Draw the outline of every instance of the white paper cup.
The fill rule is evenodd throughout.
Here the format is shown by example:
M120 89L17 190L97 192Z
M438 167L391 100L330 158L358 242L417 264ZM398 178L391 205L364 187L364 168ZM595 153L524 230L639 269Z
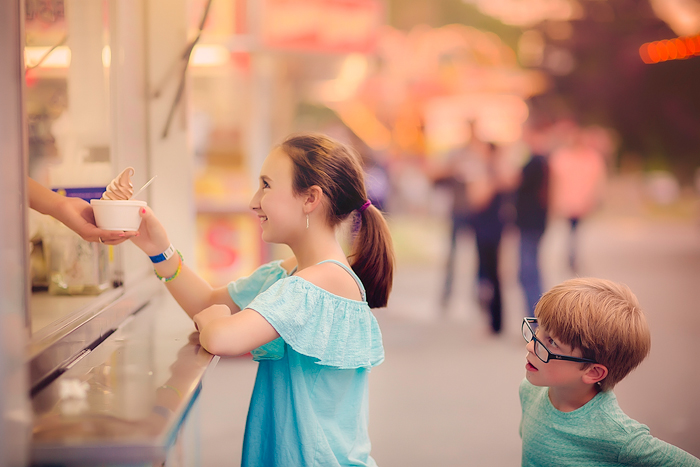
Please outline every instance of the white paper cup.
M97 227L105 230L126 231L138 231L141 221L139 210L147 205L146 201L136 200L114 200L92 199L90 203L93 209L94 214Z

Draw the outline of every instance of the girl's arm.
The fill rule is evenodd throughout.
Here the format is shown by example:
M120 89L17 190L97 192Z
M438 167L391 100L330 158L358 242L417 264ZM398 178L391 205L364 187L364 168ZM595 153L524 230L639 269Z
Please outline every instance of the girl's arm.
M220 304L226 305L230 313L235 313L239 311L239 307L232 300L226 287L214 288L192 270L185 264L180 262L179 254L175 254L167 260L161 262L154 265L156 271L161 277L168 278L172 277L180 266L180 272L175 278L165 283L168 290L178 303L190 317L194 318L196 314L213 305ZM151 209L147 207L141 210L142 223L139 229L140 235L130 240L149 256L154 256L162 253L169 247L170 242L164 228L156 218Z
M200 342L203 348L214 355L231 356L242 355L279 337L277 332L268 321L257 312L248 308L234 314L224 305L214 305L193 316L195 324L200 333Z

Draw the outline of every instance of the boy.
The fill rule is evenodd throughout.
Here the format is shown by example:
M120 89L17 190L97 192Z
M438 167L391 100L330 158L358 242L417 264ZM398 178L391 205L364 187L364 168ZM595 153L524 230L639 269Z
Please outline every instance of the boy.
M520 386L522 417L520 428L523 466L616 466L623 465L646 466L700 467L700 461L685 451L651 436L648 428L625 415L619 407L612 388L648 356L651 344L649 329L636 298L628 287L602 279L579 278L566 281L544 294L536 306L534 318L524 318L522 329L527 345L526 379Z

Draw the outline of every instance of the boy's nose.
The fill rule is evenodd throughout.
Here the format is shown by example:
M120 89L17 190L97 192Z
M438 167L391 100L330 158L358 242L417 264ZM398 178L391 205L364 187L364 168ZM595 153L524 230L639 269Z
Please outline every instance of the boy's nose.
M531 339L526 345L526 350L527 348L528 352L534 354L534 346L535 342L534 339Z

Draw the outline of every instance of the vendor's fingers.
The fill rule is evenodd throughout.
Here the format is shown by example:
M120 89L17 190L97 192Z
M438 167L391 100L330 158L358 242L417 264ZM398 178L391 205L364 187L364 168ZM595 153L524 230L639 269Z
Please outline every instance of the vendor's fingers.
M139 231L102 231L97 240L101 243L111 245L117 245L131 238L139 235Z

